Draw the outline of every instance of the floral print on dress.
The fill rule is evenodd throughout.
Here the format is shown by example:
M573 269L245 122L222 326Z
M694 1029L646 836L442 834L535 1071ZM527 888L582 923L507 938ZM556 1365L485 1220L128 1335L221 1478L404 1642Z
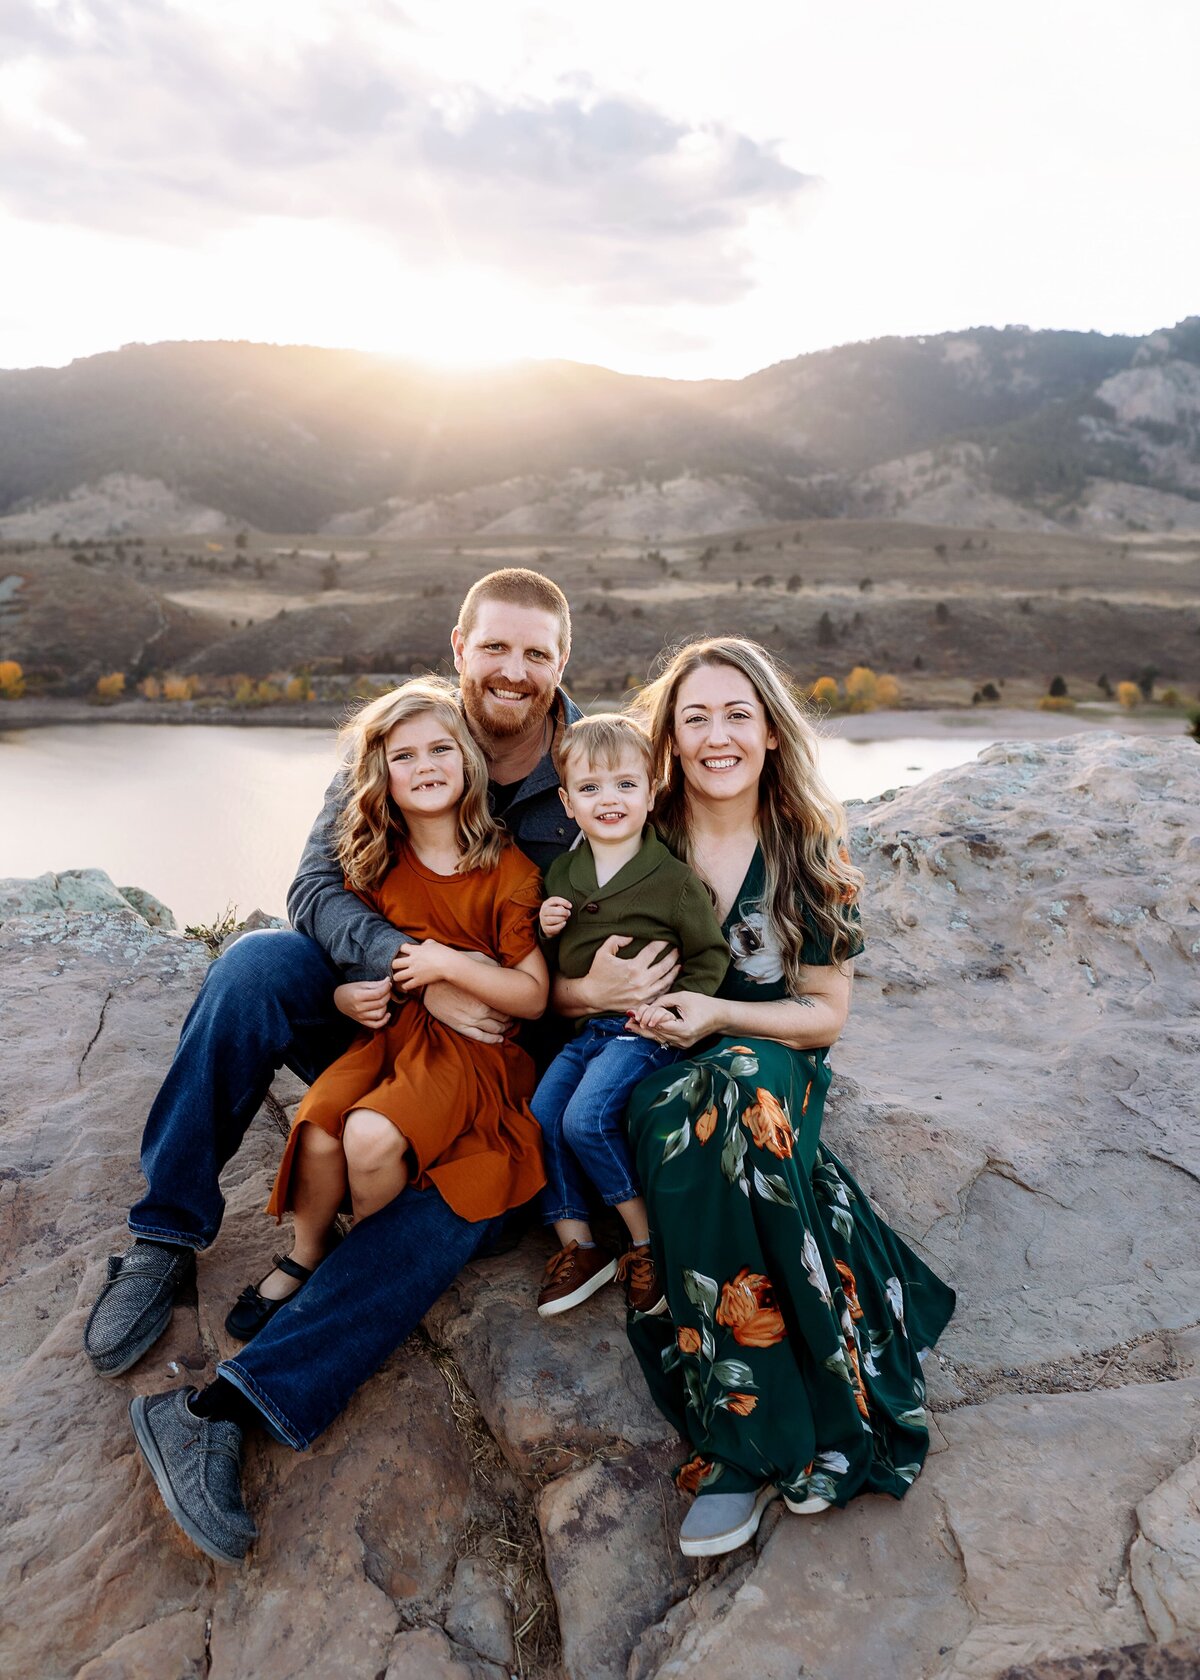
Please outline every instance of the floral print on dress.
M953 1294L876 1214L850 1174L819 1139L823 1108L831 1077L825 1050L793 1051L778 1042L743 1036L720 1039L644 1080L630 1098L629 1133L648 1206L655 1255L671 1316L630 1315L629 1337L657 1405L688 1443L692 1457L680 1472L679 1485L689 1492L745 1491L773 1481L798 1505L813 1499L839 1506L861 1490L900 1497L919 1472L930 1442L917 1351L934 1343L953 1307ZM757 851L725 928L733 959L719 995L739 1001L778 1001L788 996L780 962L766 935L762 854ZM807 916L802 964L820 967L831 959L818 931Z
M728 937L733 965L745 978L758 984L772 984L783 980L784 970L781 954L762 907L747 907L739 904L735 913L739 918L728 927Z

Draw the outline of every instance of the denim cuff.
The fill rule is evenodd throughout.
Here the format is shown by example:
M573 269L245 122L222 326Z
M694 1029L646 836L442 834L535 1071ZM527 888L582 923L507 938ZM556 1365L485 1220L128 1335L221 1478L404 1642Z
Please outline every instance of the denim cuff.
M200 1241L194 1234L138 1223L130 1217L127 1221L128 1229L134 1237L159 1240L181 1246L189 1247L201 1253L210 1243Z
M217 1375L231 1383L261 1414L263 1425L275 1440L298 1451L304 1450L312 1443L301 1435L255 1383L252 1378L237 1365L236 1361L223 1361L217 1367Z

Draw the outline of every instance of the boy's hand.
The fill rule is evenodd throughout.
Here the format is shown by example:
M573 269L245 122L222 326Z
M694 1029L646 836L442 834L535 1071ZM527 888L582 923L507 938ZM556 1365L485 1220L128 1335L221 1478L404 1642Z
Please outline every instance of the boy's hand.
M392 964L392 976L396 988L406 992L414 991L447 977L444 964L447 948L436 940L428 939L417 943L404 943Z
M665 993L655 1002L629 1013L627 1024L632 1030L665 1046L684 1049L724 1028L724 1010L720 1000L704 995L686 992Z
M390 979L385 978L381 980L344 983L336 987L333 995L335 1006L339 1011L366 1028L376 1030L386 1025L389 1016L392 987Z
M539 912L539 923L543 934L549 939L561 933L571 916L573 908L570 900L562 897L550 897L542 902Z

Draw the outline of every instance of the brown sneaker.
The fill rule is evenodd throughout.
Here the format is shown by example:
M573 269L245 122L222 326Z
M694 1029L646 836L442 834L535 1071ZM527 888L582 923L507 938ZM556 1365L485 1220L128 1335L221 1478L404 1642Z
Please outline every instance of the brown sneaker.
M667 1302L656 1271L648 1244L631 1246L618 1260L616 1274L623 1284L627 1305L630 1311L652 1316L663 1313L667 1308Z
M545 1317L558 1315L580 1304L612 1279L617 1271L617 1262L608 1251L600 1247L582 1248L573 1240L548 1259L537 1301L538 1315Z

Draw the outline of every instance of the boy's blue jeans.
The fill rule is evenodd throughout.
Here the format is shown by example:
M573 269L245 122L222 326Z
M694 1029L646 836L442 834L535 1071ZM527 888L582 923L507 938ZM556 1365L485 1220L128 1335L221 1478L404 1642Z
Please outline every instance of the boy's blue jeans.
M247 934L212 965L184 1026L177 1051L145 1125L141 1162L148 1189L128 1216L132 1233L205 1248L216 1238L224 1208L217 1175L238 1147L278 1068L285 1064L309 1081L346 1047L356 1028L332 1006L332 991L340 978L317 943L293 930ZM351 1396L406 1337L475 1252L500 1229L500 1219L470 1223L454 1213L434 1190L409 1190L356 1228L243 1352L219 1369L257 1405L273 1435L294 1447L305 1448L339 1414Z
M677 1051L628 1032L623 1017L610 1016L593 1019L560 1051L539 1083L530 1107L542 1130L547 1183L538 1203L544 1224L562 1220L589 1221L587 1188L590 1183L605 1206L614 1206L640 1195L624 1128L624 1113L629 1093L644 1076L677 1059Z

